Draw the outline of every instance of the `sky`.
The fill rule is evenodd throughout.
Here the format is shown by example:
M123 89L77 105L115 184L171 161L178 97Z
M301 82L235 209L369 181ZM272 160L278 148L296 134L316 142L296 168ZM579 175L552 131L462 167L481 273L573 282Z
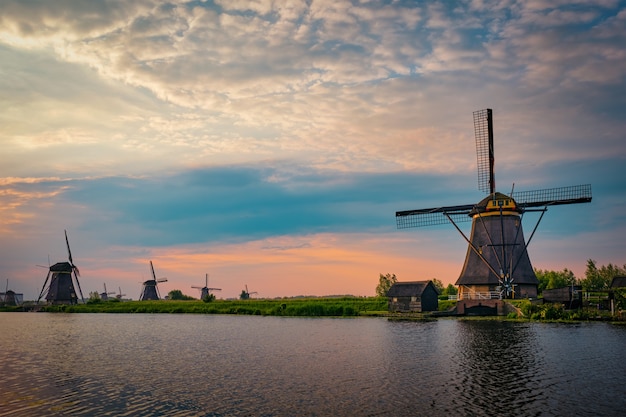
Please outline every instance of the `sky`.
M493 108L496 188L505 193L591 183L593 202L549 208L527 248L534 268L548 270L569 269L583 279L587 260L623 266L626 256L626 0L531 1L266 1L216 0L210 1L0 0L0 285L36 300L41 290L50 264L68 260L64 234L66 229L84 297L105 287L137 300L153 260L157 277L169 279L158 286L162 296L174 289L198 298L207 273L218 298L236 298L246 286L258 297L285 297L301 295L374 295L380 274L394 273L400 282L437 278L445 284L457 281L468 246L452 224L397 230L395 211L479 202L485 196L478 188L472 111ZM523 222L527 241L539 217L528 212ZM469 234L469 222L460 225Z

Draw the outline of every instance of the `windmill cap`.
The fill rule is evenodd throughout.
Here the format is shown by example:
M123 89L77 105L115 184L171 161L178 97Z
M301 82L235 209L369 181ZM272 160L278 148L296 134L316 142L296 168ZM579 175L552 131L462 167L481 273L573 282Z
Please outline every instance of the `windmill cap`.
M471 217L477 214L492 211L499 211L501 208L506 211L513 211L521 214L521 209L518 208L517 204L513 198L500 192L495 192L486 197L474 206L474 208L470 211L469 216Z
M57 272L71 272L72 270L72 265L68 262L60 262L50 266L50 271Z

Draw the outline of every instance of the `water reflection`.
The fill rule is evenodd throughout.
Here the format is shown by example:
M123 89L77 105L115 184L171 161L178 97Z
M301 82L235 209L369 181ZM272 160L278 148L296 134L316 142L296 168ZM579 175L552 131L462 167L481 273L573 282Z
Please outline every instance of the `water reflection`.
M489 411L511 415L532 415L530 404L541 402L543 393L535 389L537 385L537 377L541 378L542 359L537 353L537 336L532 325L504 322L478 321L460 321L458 324L459 330L456 342L459 362L454 383L457 392L456 403L470 412ZM535 410L540 414L541 410Z
M473 321L442 320L431 322L392 322L382 319L299 319L267 317L163 315L141 315L0 313L0 348L4 359L1 364L0 416L62 415L203 416L248 415L284 416L299 415L425 415L429 416L460 415L616 415L626 407L623 393L626 371L625 343L626 329L601 324L572 326Z

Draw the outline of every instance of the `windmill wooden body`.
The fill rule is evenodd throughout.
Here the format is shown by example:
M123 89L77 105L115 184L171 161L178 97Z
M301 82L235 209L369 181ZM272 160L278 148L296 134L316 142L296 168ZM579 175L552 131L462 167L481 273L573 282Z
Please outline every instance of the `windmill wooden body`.
M205 274L205 286L203 287L196 286L192 286L192 288L199 289L201 293L201 299L205 300L205 298L209 297L211 291L221 291L221 289L219 288L212 288L208 287L208 274L209 273Z
M37 301L38 303L46 293L45 298L48 304L78 304L78 294L80 294L80 299L84 304L84 299L78 278L80 275L78 268L74 265L68 238L65 230L65 237L68 253L68 258L69 262L59 262L49 267L49 271ZM75 289L78 288L78 293Z
M492 110L486 109L474 112L474 123L477 151L479 189L489 194L477 204L472 204L396 212L397 227L401 229L406 228L452 223L467 242L468 246L464 264L460 275L455 284L459 287L459 299L508 298L536 297L538 284L527 250L529 244L544 214L550 206L591 202L591 185L581 185L523 192L516 192L506 195L495 191L493 127ZM524 213L533 211L542 212L529 238L526 241L521 224ZM456 223L472 220L472 226L469 238L462 232Z
M160 300L160 294L158 288L158 283L167 282L167 278L161 278L157 279L154 269L152 261L150 261L150 265L152 277L152 279L143 282L143 286L141 294L139 298L140 301L147 300Z

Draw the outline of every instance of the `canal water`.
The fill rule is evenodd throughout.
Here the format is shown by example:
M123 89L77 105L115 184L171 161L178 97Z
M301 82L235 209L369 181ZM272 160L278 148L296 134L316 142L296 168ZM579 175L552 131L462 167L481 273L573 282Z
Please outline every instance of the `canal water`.
M445 319L429 322L395 322L380 318L347 319L201 315L0 313L0 416L474 416L491 415L514 416L626 416L626 327L602 323L566 324L520 323Z

